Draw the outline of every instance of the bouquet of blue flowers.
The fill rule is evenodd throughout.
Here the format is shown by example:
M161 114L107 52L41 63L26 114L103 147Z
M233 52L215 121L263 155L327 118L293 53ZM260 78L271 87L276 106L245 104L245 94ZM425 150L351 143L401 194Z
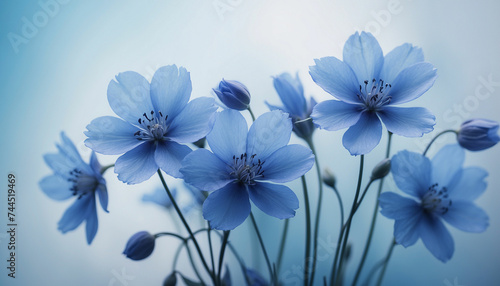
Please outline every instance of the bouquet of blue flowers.
M445 224L466 232L480 233L488 228L488 214L473 202L487 189L487 171L480 167L464 166L466 151L480 151L493 147L499 140L498 123L485 119L471 119L463 123L459 130L446 130L434 136L422 153L407 150L391 151L393 135L418 138L434 130L435 117L427 108L401 106L420 97L432 87L437 77L437 70L431 63L425 62L422 50L410 44L403 44L385 55L373 34L363 32L352 34L344 45L343 58L327 57L316 59L309 71L312 80L334 98L317 103L314 98L306 99L300 78L287 72L273 77L273 84L282 104L266 103L270 110L256 117L251 108L250 90L239 81L223 79L213 91L215 96L190 100L192 88L190 74L185 68L172 65L158 68L150 82L138 73L129 71L118 74L109 84L107 91L109 105L118 117L104 116L95 119L87 125L85 145L92 150L89 163L84 161L73 143L63 131L57 153L44 155L45 162L55 173L40 180L40 188L51 200L74 200L57 224L62 233L74 230L85 221L86 239L90 246L98 231L98 203L107 214L108 194L104 173L112 168L121 182L128 184L140 184L156 174L162 186L142 198L169 211L177 223L176 228L157 233L139 230L124 243L124 255L131 260L143 260L155 254L156 239L168 236L179 241L177 252L167 254L173 261L173 269L165 275L164 285L177 285L179 278L185 285L381 285L395 246L410 247L420 239L433 256L443 262L451 260L454 250L454 241ZM337 177L327 168L322 172L318 159L325 150L316 150L312 134L317 128L332 131L346 130L342 139L342 146L360 162L356 180L353 184L354 200L345 205L342 196L348 191L337 189ZM377 188L373 215L364 219L370 222L361 258L357 261L352 260L350 234L355 225L354 219L371 188ZM385 255L372 265L366 265L378 214L394 221L393 238ZM251 252L261 252L265 260L265 272L258 272L231 239L231 233L248 219L256 238ZM254 213L255 207L272 218L283 220L283 228L271 230L279 243L276 257L271 256ZM318 258L318 237L322 228L331 226L334 219L340 221L334 256L328 260ZM303 251L301 280L286 280L281 272L284 253L289 251ZM380 144L384 127L388 131L385 158L366 175L364 159ZM426 155L437 137L455 134L456 143L442 147L431 159ZM101 166L95 154L120 155L112 165ZM288 237L289 225L303 223L304 237ZM323 218L321 210L325 203L339 211L338 218ZM182 249L186 250L192 269L176 267ZM312 192L305 177L314 166L318 188ZM194 209L199 209L203 220L201 227L186 215ZM400 192L389 192L384 187L385 178L392 178ZM174 187L168 186L165 175L183 180L185 185ZM324 189L331 189L338 201L325 202ZM295 189L284 184L300 178L303 188ZM298 208L304 208L305 220L294 220ZM290 239L301 242L303 249L290 248ZM296 136L305 144L289 144L292 136ZM227 252L234 256L236 263L228 263ZM353 278L346 276L346 267L352 267ZM309 203L314 193L316 205ZM332 143L332 148L341 148Z

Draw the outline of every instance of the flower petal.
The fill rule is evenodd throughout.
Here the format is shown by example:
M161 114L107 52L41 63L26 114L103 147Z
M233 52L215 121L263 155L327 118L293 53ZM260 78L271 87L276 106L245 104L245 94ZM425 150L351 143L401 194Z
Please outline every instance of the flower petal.
M443 186L449 187L457 173L461 171L463 163L465 159L465 151L457 144L450 144L440 149L437 154L433 157L432 162L432 183L438 183L440 186L445 187Z
M422 212L420 208L419 211L414 213L414 215L403 219L396 220L394 226L394 233L395 241L399 244L403 245L404 247L408 247L416 243L419 237L419 227L422 216ZM413 210L415 211L418 209L414 208Z
M380 141L382 134L382 127L381 123L379 119L375 113L367 112L362 113L358 122L347 130L343 136L343 146L349 151L351 155L356 155L367 154L377 146Z
M391 89L389 93L392 98L390 104L402 104L413 100L419 97L432 87L437 77L437 71L432 64L424 62L413 65L401 71L391 84Z
M256 154L256 159L264 160L271 154L278 149L288 144L292 131L292 123L287 114L277 110L274 111L268 112L258 117L248 131L246 152L250 155Z
M415 200L408 198L403 197L398 194L391 192L385 192L380 195L379 200L380 205L381 209L381 214L388 218L393 219L401 219L408 218L415 215L416 211L421 211L421 207L419 205Z
M424 56L421 48L413 46L410 44L406 43L402 45L395 48L385 56L383 66L380 75L380 79L381 79L388 83L392 83L399 73L406 68L414 64L424 61Z
M451 181L448 186L448 191L449 195L452 200L459 200L472 201L478 198L487 188L487 183L483 180L488 176L488 172L482 168L476 167L467 167L462 170L462 172L457 173Z
M183 175L185 182L201 190L208 191L214 191L223 187L232 181L229 174L231 171L227 165L218 157L206 149L198 149L187 155L182 162L182 167L180 171Z
M288 73L285 73L273 78L273 85L286 109L294 116L299 117L304 117L307 110L307 106L305 98L302 84L297 74L296 78L294 78Z
M150 86L148 81L141 75L135 72L128 71L126 72L120 73L116 76L116 80L110 81L107 91L107 96L110 106L117 115L131 124L137 124L138 119L143 117L144 112L149 112L153 110L150 94Z
M177 68L176 64L159 68L154 75L151 82L151 99L156 111L161 111L163 115L168 115L168 121L173 120L184 108L188 102L191 94L192 88L189 72L183 67Z
M102 184L100 184L96 189L97 195L98 195L101 206L104 211L108 212L107 208L108 206L108 194L106 186Z
M315 59L315 66L309 66L309 72L314 82L329 94L342 101L349 103L359 103L360 101L356 95L359 88L359 83L353 71L349 65L333 57L326 57L319 59Z
M175 142L171 141L164 141L157 144L156 150L154 156L157 165L165 172L171 176L175 178L182 178L182 174L178 171L182 166L181 162L185 157L187 155L193 151L187 146L179 144Z
M231 230L242 224L249 214L251 209L248 192L242 185L231 183L220 189L211 193L204 202L203 207L203 217L210 222L212 228L220 230Z
M72 193L70 189L74 183L69 182L68 180L64 179L57 175L50 175L52 176L47 176L42 179L39 183L40 187L45 194L52 199L60 201L65 200L72 197Z
M119 180L128 184L135 184L140 183L148 179L157 171L158 167L155 161L155 148L152 142L145 142L121 156L116 160L114 171L118 176Z
M463 231L469 232L480 233L485 231L489 225L489 218L485 211L477 206L473 203L469 201L458 201L454 200L452 204L449 208L447 212L442 216L445 221L455 227Z
M358 84L360 84L366 80L370 81L373 79L378 79L384 60L382 50L379 44L375 38L371 33L362 32L360 34L356 33L349 37L344 46L343 53L343 59L353 70L358 80Z
M228 109L218 113L212 130L207 136L207 141L211 149L218 158L227 163L232 163L233 156L238 156L245 153L248 128L244 117L237 111Z
M429 251L438 259L443 262L447 262L452 256L454 251L454 242L449 232L443 224L438 218L429 215L425 215L421 217L420 230L420 236L424 244Z
M435 116L428 110L424 108L418 107L402 108L404 107L392 107L388 106L377 113L385 125L387 130L395 134L407 137L421 137L425 134L433 131L435 123Z
M117 118L109 116L105 116L94 119L86 128L88 129L83 133L88 137L85 141L86 146L99 153L109 155L117 155L122 154L134 148L143 142L139 140L133 134L139 130L139 129L129 123Z
M291 189L283 185L279 185L259 182L258 184L248 186L250 198L255 205L266 214L281 219L287 219L295 216L295 210L299 208L299 202L297 197Z
M309 148L299 145L294 144L285 146L277 150L268 157L263 165L264 175L264 180L269 180L278 183L285 183L297 179L311 169L314 164L314 156Z
M85 195L78 199L67 209L58 223L58 229L63 233L73 230L81 224L86 218L89 212L91 205L95 199L93 195L87 194L89 195Z
M86 234L87 242L90 246L97 232L98 228L98 222L96 206L95 198L90 204L89 206L88 215L86 219Z
M405 150L399 152L391 158L391 172L393 175L394 180L399 189L408 194L415 197L421 198L432 184L431 181L431 163L429 159L420 154Z
M218 109L213 98L202 97L195 99L188 103L186 107L180 112L180 114L173 119L168 131L167 137L172 140L179 143L192 143L204 137L209 133L213 126L215 111Z
M357 105L335 100L328 100L320 103L315 106L311 115L314 123L318 125L321 129L325 129L329 131L335 131L349 127L353 126L360 119L362 112L359 105Z

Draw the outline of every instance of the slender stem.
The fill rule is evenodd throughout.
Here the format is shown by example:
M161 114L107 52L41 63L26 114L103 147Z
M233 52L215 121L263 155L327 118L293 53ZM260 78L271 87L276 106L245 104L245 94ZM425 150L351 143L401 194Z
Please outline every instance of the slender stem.
M219 260L218 270L217 279L219 285L222 285L221 279L221 275L223 262L225 250L228 242L229 234L230 236L230 231L224 231L223 239L220 251Z
M274 277L271 265L265 246L259 230L257 225L256 221L252 212L250 212L250 216L256 233L264 255L268 269L270 276L272 282Z
M367 257L373 236L374 231L378 212L379 203L378 199L381 193L383 186L384 181L385 177L380 180L378 191L377 191L375 207L372 215L372 219L370 228L368 236L361 259L356 272L355 277L353 281L353 285L355 285L360 277L360 275ZM392 134L390 131L388 134L388 142L386 150L385 158L389 158L391 146L392 138Z
M333 286L336 276L336 274L338 259L340 252L342 240L345 229L345 224L342 224L341 227L338 238L337 243L336 252L334 257L334 261L330 277L330 285Z
M304 174L301 178L303 189L305 205L305 211L306 221L305 230L306 234L305 245L304 271L304 286L307 286L309 281L309 259L310 255L311 233L311 224L310 205L308 195L308 191L305 176Z
M384 261L384 264L379 277L376 285L379 286L381 285L385 273L394 248L396 244L394 238L389 249L386 257Z
M336 196L339 203L340 217L340 229L341 231L344 224L344 209L342 200L340 196L339 192L335 186L332 188Z
M250 107L249 105L248 110L249 112L253 121L255 121L255 116Z
M215 266L213 250L212 242L211 237L211 229L210 222L207 222L208 226L207 234L209 247L211 260L212 270L213 271L215 271Z
M316 211L315 224L314 229L313 252L313 256L311 272L311 277L309 285L313 285L314 281L316 265L317 261L317 253L318 243L319 229L321 213L321 209L323 198L322 200L323 194L323 185L320 167L316 150L311 137L306 140L315 157L315 162L319 188L318 195L318 199Z
M190 249L188 245L187 246L188 242L186 239L186 248L191 265L192 264L195 274L200 281L202 285L206 285L206 284L202 278L196 266Z
M451 132L457 134L459 133L455 130L449 129L450 130L446 130L439 133L433 138L427 146L423 153L424 157L425 156L431 146L435 141L437 138L446 133L450 133Z
M190 262L192 266L193 270L200 281L202 285L206 285L198 271L197 267L196 266L190 250L187 244L190 238L184 238L181 236L177 234L168 232L163 232L161 233L155 234L154 237L157 238L163 236L172 236L182 240L182 244L181 245L177 250L175 254L173 263L172 272L175 271L179 255L184 245L186 248Z
M279 251L277 261L277 271L276 275L277 277L280 270L281 266L281 264L284 252L285 244L287 236L289 224L289 219L285 219L284 226L281 239Z
M175 233L167 232L160 232L162 233L158 233L154 235L154 237L155 239L162 236L172 236L177 238L183 241L185 240L185 238Z
M214 273L210 270L206 262L200 247L192 231L184 217L174 198L169 189L162 174L160 169L157 170L158 174L163 185L176 211L181 219L181 220L189 234L196 248L201 260L204 267L211 277L215 285L215 277Z
M355 210L356 212L362 202L368 190L371 185L375 180L371 179L370 179L369 183L368 183L363 192L360 199L359 200L356 205Z
M338 271L336 279L336 283L337 285L340 281L340 270L341 270L345 260L345 253L347 245L352 219L356 210L356 207L358 200L360 192L363 173L364 161L364 155L361 155L360 160L360 165L357 186L355 196L351 210L351 212L347 222L346 223L346 227L344 239L341 252L339 264Z
M112 165L109 165L101 167L100 172L102 174L106 173L104 172L111 168L115 166L115 164L110 164Z

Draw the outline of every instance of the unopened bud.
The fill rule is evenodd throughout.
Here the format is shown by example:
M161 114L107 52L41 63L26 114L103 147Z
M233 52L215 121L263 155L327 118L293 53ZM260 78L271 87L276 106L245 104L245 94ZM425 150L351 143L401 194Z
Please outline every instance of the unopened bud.
M177 282L176 273L174 270L164 281L163 286L175 286Z
M323 181L323 183L332 188L335 188L336 182L336 178L332 171L328 168L325 168L323 172L323 177L322 175Z
M371 179L374 180L380 179L383 178L389 174L391 167L391 161L388 157L377 164L374 168L372 172Z

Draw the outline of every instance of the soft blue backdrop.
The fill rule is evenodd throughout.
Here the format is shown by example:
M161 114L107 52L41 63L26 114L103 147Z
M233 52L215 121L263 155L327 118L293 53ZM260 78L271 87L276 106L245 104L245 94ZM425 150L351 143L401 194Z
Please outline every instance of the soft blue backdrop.
M128 237L139 230L160 231L175 227L169 215L157 207L140 203L140 197L159 184L157 176L142 185L130 186L120 183L112 172L106 174L110 192L109 215L99 211L99 231L91 247L86 245L83 227L64 235L57 232L57 222L69 203L52 202L40 190L36 182L51 172L42 160L42 154L54 151L61 130L65 130L85 155L89 155L83 144L85 126L95 117L113 114L106 100L106 89L110 80L120 71L134 70L150 78L157 67L174 63L190 70L193 83L193 97L212 96L210 91L222 77L240 80L248 86L253 96L252 107L258 115L266 111L264 100L279 103L270 76L286 71L299 72L307 94L322 100L331 98L311 81L307 67L313 64L313 59L325 56L341 57L342 44L355 30L368 30L375 34L385 52L405 42L410 42L423 48L427 60L439 69L439 77L434 87L411 105L428 107L437 115L436 131L458 127L460 122L471 117L483 117L500 121L497 109L500 104L499 1L421 1L399 0L362 1L235 0L139 1L25 1L3 0L0 5L0 92L2 99L0 110L2 124L0 181L3 185L0 200L0 285L159 285L169 271L177 242L166 238L159 240L153 257L141 262L128 261L121 253ZM466 164L482 166L490 171L488 191L477 201L489 214L491 226L486 233L478 235L452 230L456 245L455 257L446 264L439 262L419 243L408 249L397 247L387 273L386 285L496 285L500 283L498 238L500 234L499 186L498 165L500 146L481 153L468 153ZM314 135L323 167L328 166L337 174L339 188L347 204L352 199L358 161L341 146L342 132L330 133L321 130ZM6 277L6 176L10 171L17 175L17 279ZM338 207L331 192L327 192L323 220L320 272L329 269L338 227ZM291 285L300 279L303 237L301 224L304 216L302 207L292 222L292 232L283 272ZM366 234L374 199L372 190L362 211L357 215L352 235L354 262L359 258ZM380 217L368 265L385 255L392 233L392 222ZM247 260L262 263L257 268L266 273L262 258L253 256L248 246L255 245L244 224L231 234L231 241L241 248ZM275 255L281 222L258 214L271 255ZM406 148L420 152L432 134L418 141L394 136L394 150ZM386 140L384 136L380 146L367 157L367 171L382 158ZM315 202L315 176L312 170L308 176ZM298 181L289 184L302 199ZM447 136L436 145L453 142L452 136ZM101 162L112 163L115 158L100 156ZM199 225L198 213L194 213L189 220ZM395 184L390 180L385 189L395 191ZM232 274L236 280L241 275L235 267ZM181 269L186 269L187 260L183 257ZM174 186L181 182L168 180Z

